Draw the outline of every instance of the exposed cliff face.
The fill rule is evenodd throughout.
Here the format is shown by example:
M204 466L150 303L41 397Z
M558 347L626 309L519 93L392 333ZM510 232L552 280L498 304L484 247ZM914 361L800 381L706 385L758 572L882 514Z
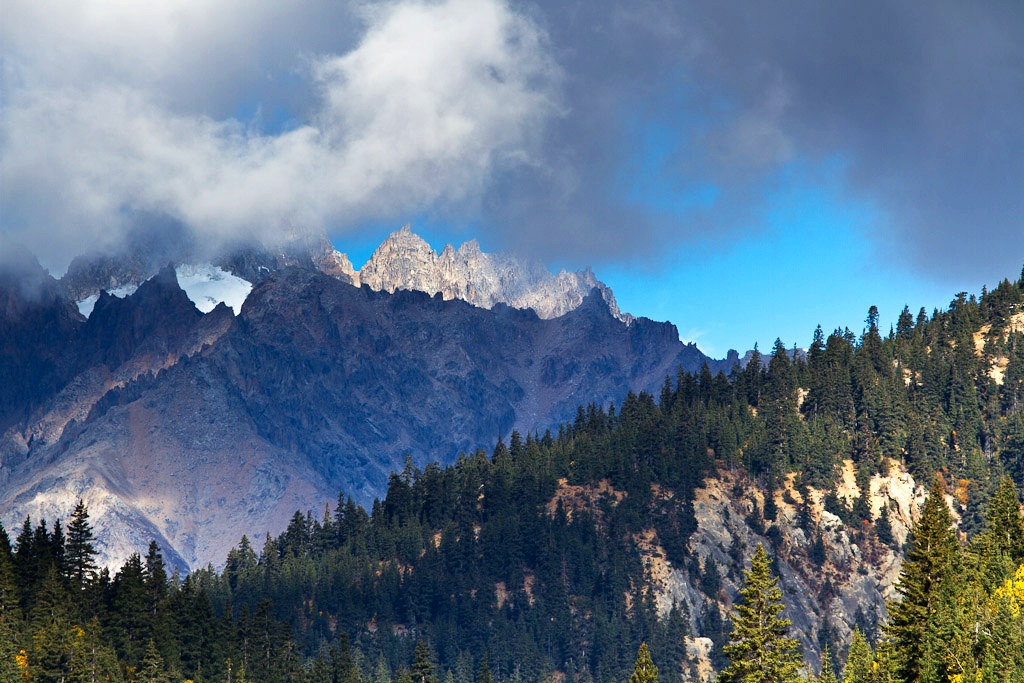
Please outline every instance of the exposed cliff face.
M501 304L489 310L415 291L380 292L351 286L309 267L273 271L253 290L237 318L224 304L202 315L179 287L170 267L123 299L103 294L86 321L43 272L40 279L53 295L30 305L12 292L8 324L27 340L29 356L5 359L4 372L18 374L49 366L49 381L32 386L31 398L9 392L0 447L0 507L5 525L18 524L27 516L65 519L79 496L91 505L105 559L116 564L155 537L172 557L191 567L220 562L242 535L281 530L295 509L319 509L341 489L366 504L383 493L389 472L401 468L407 452L421 465L436 458L449 463L460 451L488 447L511 430L541 431L573 417L579 404L619 402L630 390L655 390L681 366L696 372L707 359L694 347L681 344L673 325L638 319L628 326L613 316L605 300L593 293L571 312L551 320Z
M633 538L660 614L665 617L673 606L685 606L690 618L690 634L686 641L695 679L707 681L714 676L710 611L716 610L725 622L727 640L731 610L756 545L761 542L774 558L794 636L800 639L809 664L817 671L824 639L844 657L855 626L870 630L886 618L885 602L896 597L895 588L903 562L902 548L911 526L922 510L928 490L892 461L889 476L872 478L869 492L874 518L887 508L894 538L893 548L880 543L870 527L852 528L823 508L824 491L810 489L808 529L800 527L800 493L792 488L792 478L773 496L778 510L775 521L760 520L766 493L758 483L723 469L696 491L693 507L698 527L689 540L685 567L671 563L653 527ZM600 487L571 486L564 479L548 507L552 513L557 504L571 516L584 509L600 521L603 505L620 505L627 494L603 483ZM850 503L859 493L853 481L853 465L847 460L838 494ZM812 551L815 536L821 534L825 557L819 566ZM701 580L711 563L716 566L721 581L708 593L714 582ZM654 498L671 497L671 493L653 486Z
M690 539L689 550L705 571L711 559L721 571L721 590L710 596L701 591L700 574L693 575L698 562L691 567L676 567L666 560L654 534L639 546L661 610L666 612L674 602L687 605L695 634L706 638L707 613L714 608L727 618L742 583L742 575L758 542L763 544L775 556L787 611L811 665L817 670L822 638L847 648L855 625L870 629L885 619L885 602L896 597L895 585L904 559L900 548L923 505L927 490L893 462L889 476L872 478L870 496L876 520L883 508L888 509L895 542L893 548L881 544L870 528L851 528L822 507L823 492L810 489L810 528L801 528L798 511L801 496L790 485L774 494L778 512L775 521L765 521L763 530L756 529L748 522L764 509L765 492L753 482L725 473L707 480L697 492L694 509L699 528ZM821 566L815 562L811 548L816 534L821 534L826 556ZM695 653L708 650L710 642L691 642ZM859 494L855 486L844 491L851 498ZM852 484L852 467L847 463L849 478Z

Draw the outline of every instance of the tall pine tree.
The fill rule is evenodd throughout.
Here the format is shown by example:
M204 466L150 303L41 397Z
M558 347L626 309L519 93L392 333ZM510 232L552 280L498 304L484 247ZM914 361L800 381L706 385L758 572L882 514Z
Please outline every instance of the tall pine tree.
M634 667L634 671L630 677L629 683L658 683L658 670L651 659L647 644L645 642L640 645L637 655Z
M760 543L756 547L750 570L744 571L744 585L740 592L743 601L735 605L733 619L734 626L730 643L723 648L731 663L719 676L720 683L781 683L799 680L798 672L803 663L798 641L788 635L791 621L779 615L785 608L777 578L772 575L769 556Z
M941 615L942 590L957 557L959 547L952 530L952 519L944 497L945 487L941 476L937 475L920 518L913 528L913 540L906 557L897 586L901 599L888 604L889 620L884 630L891 642L894 668L899 678L907 683L914 683L925 680L945 680L944 671Z
M92 528L89 522L89 514L83 500L80 499L74 509L67 531L67 539L64 552L65 572L74 589L82 589L90 579L94 577L97 566L95 562L96 550Z

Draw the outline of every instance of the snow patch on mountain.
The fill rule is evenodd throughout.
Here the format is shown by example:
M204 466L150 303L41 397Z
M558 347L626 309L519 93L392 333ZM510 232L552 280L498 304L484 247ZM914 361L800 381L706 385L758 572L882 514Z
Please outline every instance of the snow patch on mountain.
M203 313L209 313L221 302L231 307L236 315L240 312L242 305L253 288L252 283L219 267L206 263L178 265L175 270L179 285L196 307ZM78 310L86 318L90 317L100 294L93 294L77 302ZM110 294L119 298L124 298L134 293L138 288L138 284L128 284L105 290Z
M175 270L179 285L200 311L206 314L222 302L231 307L236 315L240 312L242 305L254 287L250 282L211 264L178 265Z
M84 317L89 318L99 297L99 294L93 294L78 302L77 304L79 311ZM122 286L117 287L106 290L111 295L122 299L132 294L138 289L138 285L134 284L127 284Z

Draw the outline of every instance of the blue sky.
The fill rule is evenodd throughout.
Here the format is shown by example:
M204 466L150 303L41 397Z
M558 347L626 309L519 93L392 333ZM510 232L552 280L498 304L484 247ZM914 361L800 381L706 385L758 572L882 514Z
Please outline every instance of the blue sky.
M954 294L948 283L894 268L874 253L875 245L867 238L864 212L830 197L826 189L801 187L774 197L764 223L721 244L694 244L667 254L655 270L612 267L601 276L612 286L623 309L658 320L674 321L683 339L694 342L709 355L722 358L730 347L742 353L757 343L761 349L770 349L778 337L788 346L808 347L817 324L821 324L826 333L845 325L860 334L870 305L878 305L883 327L894 321L905 304L915 312L922 306L944 308Z
M847 326L859 335L871 304L879 307L882 327L895 320L906 304L914 311L945 307L957 290L951 278L938 278L899 267L899 259L883 252L884 245L871 237L885 223L876 206L843 196L845 165L840 159L808 169L793 161L767 186L761 214L751 217L749 224L721 238L707 237L669 251L646 269L625 264L611 265L603 275L626 311L676 323L682 338L696 343L707 353L721 358L730 347L742 353L756 344L769 350L777 337L788 346L808 347L815 327L820 324L826 333ZM638 195L635 199L661 205L672 200L672 195L659 186L653 196ZM694 198L684 194L677 220L686 220ZM711 187L700 195L707 200L701 205L713 209L716 194ZM971 283L970 291L980 290L980 283ZM652 160L657 163L659 152L653 151Z
M944 309L959 291L979 293L984 282L959 282L951 278L937 278L896 265L899 261L879 252L879 244L870 237L878 221L872 208L841 199L836 179L825 172L809 177L793 173L767 202L765 214L758 223L721 240L711 238L668 249L655 260L616 262L612 260L594 266L597 276L612 287L622 311L676 324L683 341L692 341L712 357L724 357L730 348L743 353L757 343L761 349L770 349L778 337L788 346L807 347L818 323L827 333L846 326L859 335L871 305L878 306L883 330L893 323L907 304L915 315L922 306L930 315L935 308ZM336 248L347 253L358 269L395 225L368 224L357 239L335 239ZM413 229L439 252L445 243L459 244L476 226L452 227L421 216L412 218ZM553 261L548 268L577 268L585 265L566 259ZM668 199L662 190L648 199L652 205L661 205ZM688 205L693 199L685 195L679 200ZM484 251L496 250L484 240ZM661 157L655 153L652 165Z
M955 294L1019 276L1024 258L1024 3L933 2L928 9L882 0L809 4L795 0L729 2L462 0L295 0L111 3L105 0L8 0L0 30L0 232L27 245L55 275L85 250L116 250L141 223L178 224L211 245L251 237L273 244L298 230L323 230L358 265L389 232L409 222L436 247L477 237L484 250L518 252L557 268L590 267L614 289L623 310L676 324L682 336L714 355L782 340L806 346L815 326L861 328L869 305L878 305L884 325L904 307L944 308Z

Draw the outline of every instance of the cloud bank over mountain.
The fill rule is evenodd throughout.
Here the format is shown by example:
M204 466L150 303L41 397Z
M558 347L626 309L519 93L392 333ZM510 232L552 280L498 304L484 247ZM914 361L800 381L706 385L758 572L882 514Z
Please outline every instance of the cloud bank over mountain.
M193 32L207 13L233 35L232 17L245 14L247 8L165 3L127 8L123 17L95 2L67 15L57 11L45 20L31 7L15 7L7 26L35 27L35 41L20 34L4 64L13 87L2 108L3 152L0 171L4 188L4 228L20 234L32 247L70 243L58 259L68 259L87 245L115 241L138 214L164 213L203 234L230 238L253 232L263 238L294 225L352 225L361 220L398 216L434 205L472 204L496 168L530 162L546 119L558 111L557 86L560 71L544 50L544 34L533 22L498 1L449 0L442 3L405 2L364 9L359 13L364 29L355 46L341 54L301 55L295 75L312 93L306 121L268 132L238 119L181 110L173 82L189 42L216 59L218 31ZM59 47L67 55L54 58L46 49L93 18L99 22L95 37ZM277 16L266 9L266 16L249 19L258 25Z
M320 225L339 237L370 224L399 224L424 215L480 235L494 248L526 249L542 257L576 255L580 263L650 258L709 239L726 240L761 229L768 201L794 176L831 178L843 199L865 207L877 252L928 271L982 279L1016 273L1024 246L1024 196L1018 188L1024 173L1024 8L1015 3L932 3L926 12L908 4L874 1L807 6L801 3L526 2L452 0L330 3L325 0L184 2L117 3L11 0L0 28L4 85L0 109L1 229L45 253L44 262L57 267L84 247L116 241L127 224L161 213L207 235L270 234L294 225Z

